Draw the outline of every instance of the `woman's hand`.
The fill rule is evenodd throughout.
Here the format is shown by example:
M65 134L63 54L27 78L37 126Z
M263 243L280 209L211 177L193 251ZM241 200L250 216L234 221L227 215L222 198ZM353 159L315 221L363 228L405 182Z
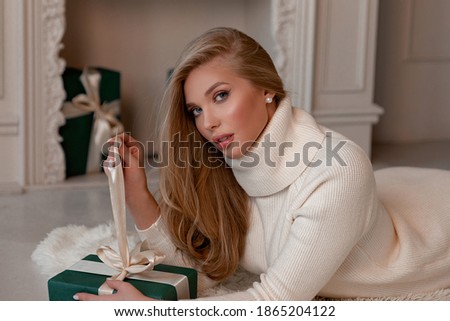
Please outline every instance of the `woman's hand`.
M74 300L87 301L134 301L151 300L155 300L146 296L145 296L132 285L129 283L123 281L113 280L107 279L106 282L109 287L117 291L116 293L109 295L98 295L86 293L78 293L74 295Z
M123 133L111 139L106 143L110 144L108 158L105 162L104 166L109 166L113 162L117 162L119 156L123 164L122 164L124 175L125 189L131 193L136 192L141 192L142 189L147 190L147 181L145 172L144 149L143 144L127 134ZM112 146L118 147L118 155L113 151Z
M153 196L148 189L145 168L144 148L143 144L136 140L128 134L123 133L111 139L107 143L113 145L118 143L118 155L116 155L114 149L110 147L108 157L103 166L110 166L118 162L119 158L121 159L123 168L125 193L126 202L130 212L138 228L143 230L152 225L159 217L159 207Z

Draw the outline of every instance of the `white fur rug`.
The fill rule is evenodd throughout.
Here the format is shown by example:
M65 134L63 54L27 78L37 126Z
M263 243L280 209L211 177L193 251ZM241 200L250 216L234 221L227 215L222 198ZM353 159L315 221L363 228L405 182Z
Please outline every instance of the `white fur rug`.
M101 245L109 245L117 251L117 242L115 237L114 224L112 221L107 224L102 224L94 228L87 228L86 226L72 225L57 228L50 232L44 240L42 240L32 254L32 260L40 267L41 273L50 278L76 263L89 254L94 254ZM221 295L240 290L244 290L250 287L254 281L258 281L259 277L242 270L239 270L235 275L225 282L214 288L206 290L198 294L199 297L203 297L217 295ZM132 233L128 232L128 244L131 249L139 240L137 233Z
M103 245L109 245L117 250L114 225L111 221L110 223L100 225L94 228L88 228L84 226L72 225L57 228L48 234L40 243L32 254L32 260L40 267L42 274L50 277L64 270L77 262L87 255L96 252L97 248ZM249 288L253 282L258 281L259 277L240 269L238 272L220 285L212 289L197 294L201 297L220 295ZM406 300L408 301L417 300L421 301L440 300L450 301L450 289L445 289L430 293L415 294L399 297L365 298L357 298L351 300L360 300L379 301L383 300L396 301ZM128 242L131 249L139 240L137 233L128 233ZM323 298L317 297L316 300L328 300L327 298Z

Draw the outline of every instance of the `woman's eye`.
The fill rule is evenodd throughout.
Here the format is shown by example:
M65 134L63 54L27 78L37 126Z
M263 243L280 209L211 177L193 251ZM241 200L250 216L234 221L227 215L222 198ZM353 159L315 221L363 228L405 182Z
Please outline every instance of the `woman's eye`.
M218 92L214 97L214 101L216 102L220 102L224 101L228 96L230 94L226 91L220 91L222 92Z
M195 108L190 109L190 113L195 117L197 117L202 111L203 110L199 107L195 107Z

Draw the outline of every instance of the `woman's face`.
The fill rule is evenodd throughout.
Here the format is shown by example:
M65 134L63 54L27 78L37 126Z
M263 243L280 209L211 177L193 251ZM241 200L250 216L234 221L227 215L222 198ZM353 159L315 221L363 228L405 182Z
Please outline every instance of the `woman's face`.
M223 58L218 57L209 62L198 67L191 71L184 84L184 92L187 110L194 118L196 126L202 136L223 152L227 158L241 158L249 148L257 139L271 118L275 110L275 103L266 104L266 98L273 98L274 94L257 87L247 80L239 76L229 68Z

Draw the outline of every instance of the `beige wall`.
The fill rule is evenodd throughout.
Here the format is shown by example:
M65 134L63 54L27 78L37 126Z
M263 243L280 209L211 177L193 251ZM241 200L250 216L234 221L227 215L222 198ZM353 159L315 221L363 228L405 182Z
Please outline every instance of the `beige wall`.
M270 43L265 28L269 29L269 23L260 23L268 27L257 28L254 23L248 23L248 10L253 18L260 16L267 20L269 9L269 1L258 1L258 7L255 1L229 0L225 1L197 0L135 0L131 1L115 0L66 0L66 11L67 27L63 42L65 47L61 52L61 56L67 61L67 65L81 68L85 65L100 66L120 70L122 77L122 90L123 120L127 129L137 138L142 141L154 138L155 117L151 114L160 100L168 69L172 67L182 49L193 37L214 26L230 26L245 30L254 30L254 34L261 38L264 32L265 38L260 40L263 44Z
M379 22L375 98L375 102L384 107L385 113L381 118L379 124L374 127L374 141L379 142L414 142L438 140L450 140L450 0L407 0L403 1L381 0L379 8Z

